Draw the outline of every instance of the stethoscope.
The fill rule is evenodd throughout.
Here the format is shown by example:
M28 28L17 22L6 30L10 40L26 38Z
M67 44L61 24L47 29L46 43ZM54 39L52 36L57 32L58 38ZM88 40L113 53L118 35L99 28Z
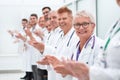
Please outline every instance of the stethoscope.
M119 19L113 26L109 33L108 32L109 36L107 40L103 49L103 59L101 59L101 61L104 65L105 69L107 66L106 58L107 54L105 51L106 51L111 40L114 36L116 34L120 31L120 27L116 28L118 27L116 27L119 22ZM115 31L115 29L116 29L116 30Z
M67 47L69 47L70 43L71 40L75 32L75 29L71 34L69 39L67 43ZM57 43L60 43L58 42L62 40L60 40L63 36L63 34L61 34L60 39L58 39ZM59 44L54 47L57 49L57 47ZM63 44L64 44L64 43L63 42ZM61 43L61 45L62 45L62 44Z
M49 36L48 36L47 40L48 42L52 34L51 33L50 31L49 34ZM61 29L59 32L59 35L62 31Z
M70 42L75 31L73 31L67 43L67 48L69 46Z
M95 36L93 36L89 38L86 43L84 47L85 48L87 48L88 43L93 39L93 40L90 50L91 48L90 52L91 50L91 54L93 50L95 45ZM76 46L76 48L79 48L77 50L76 59L75 59L77 62L80 55L81 51L79 47L80 47L80 41L79 41ZM74 53L73 55L72 53L71 60L73 60ZM89 61L90 57L90 55L88 59ZM88 63L88 62L87 61L87 63Z
M47 39L48 42L51 36L51 33L49 33L49 35Z
M47 34L49 34L46 40L47 40L46 43L49 43L49 41L52 35L52 31ZM59 38L61 37L62 31L61 29L58 33L59 33L58 37L60 34L60 37ZM54 48L58 48L56 46L58 45L56 44ZM59 40L59 39L58 39L57 44ZM57 29L57 31L58 31L58 30ZM54 34L55 34L55 33L54 32Z

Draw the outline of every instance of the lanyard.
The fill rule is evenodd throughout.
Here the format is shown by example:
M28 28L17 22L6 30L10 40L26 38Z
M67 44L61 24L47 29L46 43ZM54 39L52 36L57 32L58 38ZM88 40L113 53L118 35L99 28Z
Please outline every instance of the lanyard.
M101 59L102 63L103 63L105 68L107 67L106 57L107 55L105 52L108 47L109 44L111 40L114 36L115 35L120 31L120 27L117 29L116 30L114 33L113 31L116 27L119 21L118 20L112 28L110 32L109 31L109 36L103 49L103 59Z
M105 52L107 48L109 43L110 43L112 37L120 31L120 26L112 35L113 30L114 30L118 23L118 21L117 21L111 30L109 34L110 34L106 43L104 49Z
M79 57L79 56L81 52L80 47L79 45L77 52L76 59L77 62Z

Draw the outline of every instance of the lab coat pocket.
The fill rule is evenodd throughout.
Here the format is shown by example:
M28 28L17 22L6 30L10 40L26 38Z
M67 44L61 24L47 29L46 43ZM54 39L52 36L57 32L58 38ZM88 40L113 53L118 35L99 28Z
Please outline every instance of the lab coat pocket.
M87 54L85 49L80 55L78 61L80 61L86 64L88 64L89 60L89 54L88 52Z

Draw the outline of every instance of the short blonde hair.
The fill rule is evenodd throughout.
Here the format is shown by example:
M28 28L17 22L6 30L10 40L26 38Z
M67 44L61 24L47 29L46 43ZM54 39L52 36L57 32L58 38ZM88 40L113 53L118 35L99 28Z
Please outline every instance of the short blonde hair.
M92 15L88 12L84 10L77 12L74 18L79 17L87 17L91 19L89 20L93 23L95 23L95 21Z

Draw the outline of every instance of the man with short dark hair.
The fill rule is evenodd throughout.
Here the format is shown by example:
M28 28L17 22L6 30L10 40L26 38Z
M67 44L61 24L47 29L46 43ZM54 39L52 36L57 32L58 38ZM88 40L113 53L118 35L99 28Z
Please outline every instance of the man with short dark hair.
M42 12L44 16L45 20L48 20L48 14L51 10L51 8L46 6L47 7L43 7L42 10Z
M38 18L37 14L33 13L34 14L31 14L29 19L29 23L31 26L31 28L26 30L26 33L29 38L28 37L28 41L29 39L33 39L33 36L37 41L41 41L41 39L33 33L37 30L41 30L41 29L38 24ZM35 80L39 80L36 78L40 75L38 75L37 65L36 61L38 61L39 56L40 56L38 51L36 51L36 49L31 46L30 45L31 53L28 55L31 55L31 62L32 68L34 79Z

